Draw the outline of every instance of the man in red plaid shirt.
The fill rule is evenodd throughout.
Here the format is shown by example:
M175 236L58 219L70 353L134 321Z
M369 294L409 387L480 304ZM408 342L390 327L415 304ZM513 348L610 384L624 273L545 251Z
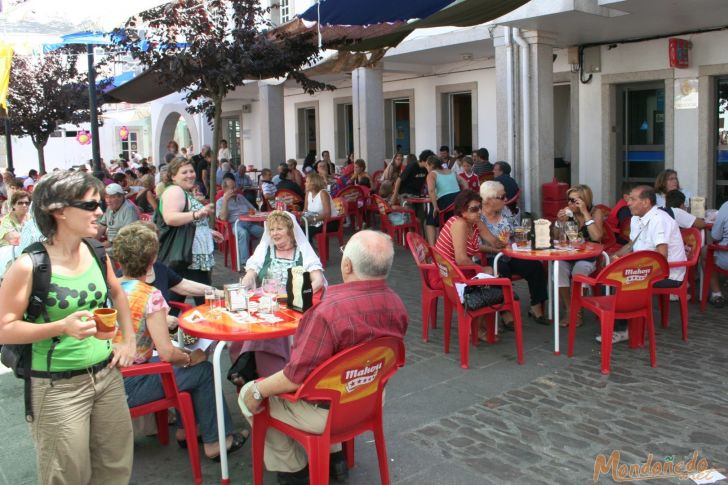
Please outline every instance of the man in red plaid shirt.
M392 264L394 251L391 239L381 232L366 230L355 233L344 248L341 265L343 284L329 287L321 303L307 312L301 320L296 333L290 361L283 370L251 385L243 398L246 406L254 414L261 410L262 400L267 399L271 415L277 419L311 433L323 433L328 415L328 407L303 401L292 403L275 398L278 394L296 391L313 370L335 354L361 343L385 336L404 337L408 323L408 314L399 296L387 286L386 279ZM278 472L278 483L283 484L308 484L308 471L305 450L293 439L273 429L268 429L264 453L267 470ZM343 479L348 473L340 445L333 445L332 450L331 471L334 478Z

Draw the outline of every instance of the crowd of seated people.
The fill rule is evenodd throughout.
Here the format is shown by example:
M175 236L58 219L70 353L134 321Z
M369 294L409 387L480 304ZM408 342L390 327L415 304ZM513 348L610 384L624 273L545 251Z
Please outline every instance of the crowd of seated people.
M534 324L551 325L544 311L549 297L546 271L542 262L502 257L494 268L494 257L509 243L520 222L505 202L518 197L519 188L507 161L489 162L486 148L475 149L472 158L443 145L438 156L428 149L417 156L397 152L378 177L368 174L366 160L352 158L342 172L324 151L321 160L307 159L301 172L295 159L280 164L275 179L270 169L262 169L258 178L242 165L234 167L228 162L220 167L219 188L208 199L202 192L195 162L176 153L157 172L142 164L115 163L106 173L107 185L97 193L107 206L94 224L119 269L119 276L137 345L133 360L137 364L159 360L174 365L178 388L191 392L205 454L213 459L219 455L210 363L203 351L187 352L171 345L168 329L176 324L167 302L193 297L198 305L212 281L211 273L215 263L215 244L223 238L209 222L213 215L233 226L241 216L264 208L258 204L269 202L266 224L242 221L237 224L238 260L243 268L242 286L258 288L266 278L285 279L288 269L299 265L310 273L313 291L324 299L301 323L297 336L313 337L330 330L336 335L320 339L328 346L322 350L303 340L291 347L288 338L244 342L230 347L232 363L250 362L256 375L265 379L253 385L241 373L231 375L236 385L248 384L242 397L251 411L257 412L260 399L295 389L321 359L371 337L350 338L328 300L359 295L364 300L380 294L386 301L385 308L376 305L402 336L408 320L383 280L392 264L393 246L388 236L366 230L355 233L343 249L341 269L345 284L329 288L322 263L310 242L337 213L333 198L341 186L354 185L375 190L395 207L422 196L430 202L413 205L425 227L428 242L459 267L524 280L529 290L528 315ZM680 187L676 171L668 169L659 175L653 186L624 183L622 197L607 216L599 209L589 186L580 183L568 188L566 205L558 211L555 224L573 224L586 242L603 243L608 233L615 232L621 247L612 256L617 259L632 251L651 250L663 254L669 263L687 260L680 228L706 229L706 221L688 213L690 192ZM0 224L0 247L15 244L29 219L32 194L22 190L25 183L11 176L3 176L4 216ZM571 279L576 275L592 275L598 268L594 258L559 263L558 289L565 314L559 325L565 326L569 320ZM192 229L191 261L166 265L156 257L173 228ZM289 463L266 457L266 465L284 481L301 479L306 461L294 443L273 440L266 446L295 448L296 459ZM124 385L130 407L159 398L162 391L158 378L126 378ZM270 210L279 190L293 191L303 199L302 211L309 213L307 237L291 211ZM728 245L728 202L720 208L711 233L715 242ZM240 449L247 435L235 432L230 423L230 411L223 405L228 451ZM668 277L655 286L670 288L678 287L686 276L686 268L672 268ZM710 302L718 308L726 304L715 273L710 282ZM615 322L614 343L628 339L626 322ZM513 315L503 311L500 321L504 330L513 329ZM728 252L716 254L716 265L728 270ZM135 222L141 213L156 215L157 223ZM439 213L452 205L453 211L440 227ZM442 287L438 273L430 273L432 288ZM353 304L355 317L366 303ZM338 335L346 336L342 341L328 342ZM176 434L179 442L186 438L181 430ZM37 185L44 177L38 176L30 185ZM326 324L338 326L333 329L321 330ZM576 316L577 326L582 325L581 315ZM485 173L493 180L480 181Z

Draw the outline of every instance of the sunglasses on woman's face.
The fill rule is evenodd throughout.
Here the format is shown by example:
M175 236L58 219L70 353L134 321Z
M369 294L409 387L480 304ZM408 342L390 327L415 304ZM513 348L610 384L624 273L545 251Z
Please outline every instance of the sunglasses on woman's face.
M492 198L494 199L503 201L507 200L507 196L505 195L499 195L501 196L496 196Z
M574 204L578 203L579 199L573 198L569 198L569 203Z
M476 213L480 212L482 207L481 205L476 205L478 206L469 206L467 209L467 211L472 213Z
M29 206L30 204L30 202L28 201L20 201L15 204L18 205Z
M97 210L100 206L100 202L95 200L75 200L77 201L72 201L68 203L69 206L91 212Z

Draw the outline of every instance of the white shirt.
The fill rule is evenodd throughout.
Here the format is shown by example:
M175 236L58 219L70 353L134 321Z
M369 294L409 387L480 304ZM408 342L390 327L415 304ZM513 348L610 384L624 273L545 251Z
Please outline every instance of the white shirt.
M308 204L307 211L319 214L323 214L324 208L321 199L321 195L324 190L322 190L314 197L310 192L307 194L308 200ZM338 212L335 205L329 196L330 201L331 215L329 216L334 217L338 215Z
M661 244L667 244L668 248L667 255L667 263L687 261L684 244L677 222L664 211L654 205L643 217L633 216L631 220L630 236L634 242L633 251L648 250L655 251L657 246ZM670 268L669 280L683 281L685 274L685 267Z
M221 148L223 149L219 149L217 159L220 160L226 160L230 161L231 159L231 153L229 149L230 148Z
M680 208L672 208L673 213L675 217L675 220L680 228L691 228L696 220L697 218L691 214L684 210Z
M665 207L666 202L665 198L665 194L660 193L656 193L656 206L661 207ZM689 207L690 205L690 199L693 195L691 191L682 188L678 190L680 190L685 197L685 205Z

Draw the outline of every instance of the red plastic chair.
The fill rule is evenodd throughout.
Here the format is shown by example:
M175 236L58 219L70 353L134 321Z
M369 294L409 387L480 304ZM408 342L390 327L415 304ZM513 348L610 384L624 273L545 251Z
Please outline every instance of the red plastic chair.
M178 313L181 314L185 312L194 308L192 305L186 303L174 301L169 301L168 304L172 309L176 309L180 312Z
M522 322L519 304L514 298L511 280L504 278L466 279L460 268L451 263L446 257L435 248L430 249L442 280L445 294L450 306L455 308L458 320L458 335L462 368L468 368L469 356L469 337L473 344L477 346L478 336L478 330L476 324L478 317L487 316L487 339L489 343L496 343L494 315L500 311L509 311L513 312L517 357L518 364L523 364L524 360L523 353ZM456 289L456 283L462 283L471 286L502 286L504 297L504 303L495 307L486 307L471 311L464 308ZM448 318L445 322L444 341L445 354L449 352L451 322Z
M133 407L129 409L132 418L154 413L156 417L158 439L161 444L167 445L169 441L168 409L173 407L177 409L181 417L186 436L188 454L192 469L194 481L198 485L202 483L202 478L197 436L197 430L192 400L190 394L186 392L180 392L177 387L173 367L168 363L159 362L136 365L121 369L122 377L130 377L148 375L159 375L164 392L164 398L160 400Z
M343 443L349 468L354 466L354 437L367 431L373 431L380 470L380 480L383 485L389 485L388 462L383 427L383 413L382 402L384 386L390 378L405 363L405 352L402 340L392 337L384 337L367 342L338 353L316 368L294 394L282 394L277 397L291 402L302 401L330 401L329 413L325 429L321 434L310 434L277 420L271 416L267 407L253 417L253 439L252 444L254 485L263 485L263 463L265 436L268 428L273 428L293 438L304 446L308 455L310 484L327 485L329 481L329 451L331 443ZM350 372L356 375L347 378Z
M568 344L568 356L572 358L576 329L576 318L583 307L596 314L601 324L601 373L609 374L612 346L614 319L629 319L630 347L644 345L644 326L633 324L642 319L646 320L650 341L650 360L652 368L656 366L655 340L652 304L653 286L655 282L666 278L669 274L669 268L666 259L657 251L639 251L629 254L613 262L606 267L594 278L576 274L572 279L571 302ZM612 295L588 296L582 295L582 289L584 285L594 287L598 285L614 287L616 291Z
M387 232L395 243L404 245L404 234L413 231L421 235L420 224L413 210L402 208L393 209L386 200L375 194L372 197L377 206L380 216L382 232ZM395 213L399 213L406 214L409 218L409 222L398 225L394 225L390 220L388 216Z
M366 201L368 198L368 194L365 187L352 185L344 188L337 194L337 198L341 198L346 202L348 215L352 218L352 221L356 230L360 230L364 219L366 208Z
M281 199L286 205L286 210L290 212L297 211L301 211L304 205L304 200L301 196L294 192L290 190L286 189L278 189L275 196L275 199Z
M450 322L452 310L446 297L441 282L438 286L431 285L430 275L438 271L432 259L429 245L421 235L414 233L407 233L406 238L407 244L415 260L415 262L420 273L422 296L421 308L422 312L422 341L427 343L429 336L429 330L430 322L433 329L436 328L437 318L437 306L439 297L443 297L445 304L445 320Z
M663 329L668 327L670 299L670 295L677 295L679 299L682 327L682 339L687 342L688 314L688 304L687 297L689 284L693 292L693 299L695 302L696 275L696 271L701 251L701 239L700 230L693 228L684 229L680 228L687 255L687 260L683 262L672 262L668 263L670 268L675 268L682 267L686 268L686 273L680 286L676 288L654 288L654 294L660 296L661 322Z
M704 312L710 291L710 283L713 272L724 275L728 275L728 270L723 269L715 263L715 252L728 251L728 245L711 244L707 246L707 251L704 268L702 293L701 298L701 312Z
M381 169L374 172L371 179L372 180L372 184L371 193L378 193L381 186L381 177L385 169Z
M232 229L232 225L227 221L216 219L215 224L215 230L221 233L223 237L223 241L217 244L219 251L223 253L224 257L224 265L228 267L228 257L230 260L230 268L233 269L237 268L237 243L234 239L236 236Z
M342 198L338 197L332 200L332 203L336 206L338 214L337 216L329 217L324 220L321 233L315 235L319 258L323 266L326 266L329 256L329 238L333 236L337 237L340 246L343 246L343 229L347 214L347 206L345 202ZM338 221L337 230L333 232L328 232L328 223Z
M454 214L454 209L455 207L454 202L441 211L438 212L438 216L439 226L441 228L445 225L446 221Z
M511 206L515 207L520 197L521 193L521 189L519 188L516 193L512 198L505 201L504 204L510 208Z

